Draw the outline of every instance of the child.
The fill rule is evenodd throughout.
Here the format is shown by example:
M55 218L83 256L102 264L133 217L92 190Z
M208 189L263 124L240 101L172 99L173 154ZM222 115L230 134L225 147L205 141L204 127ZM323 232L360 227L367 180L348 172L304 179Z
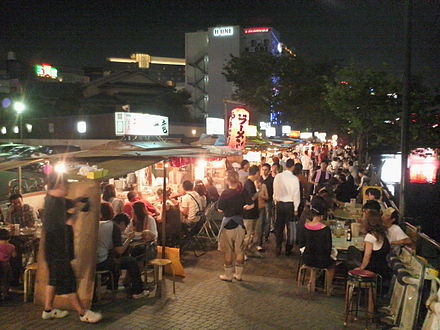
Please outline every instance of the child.
M2 301L8 294L9 290L9 284L11 272L10 257L16 257L16 253L15 246L9 243L10 236L8 230L4 229L0 229L0 284L1 288L0 297Z

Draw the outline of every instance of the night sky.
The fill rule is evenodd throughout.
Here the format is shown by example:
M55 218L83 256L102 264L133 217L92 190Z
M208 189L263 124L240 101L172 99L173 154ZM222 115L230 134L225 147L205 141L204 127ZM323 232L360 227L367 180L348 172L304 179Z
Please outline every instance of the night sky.
M207 28L214 25L272 26L280 32L282 41L301 55L318 60L336 60L347 63L352 60L360 64L381 69L384 62L388 64L389 69L399 73L403 70L404 46L404 0L321 0L287 1L283 0L223 1L212 0L198 1L177 0L173 1L132 1L128 0L106 1L54 0L16 1L2 0L1 7L0 55L4 57L7 50L14 50L19 58L32 62L44 61L57 66L68 66L77 67L102 65L106 57L127 57L134 52L145 52L157 56L184 57L184 33ZM440 81L440 0L414 0L414 24L413 57L414 71L424 76L435 87Z

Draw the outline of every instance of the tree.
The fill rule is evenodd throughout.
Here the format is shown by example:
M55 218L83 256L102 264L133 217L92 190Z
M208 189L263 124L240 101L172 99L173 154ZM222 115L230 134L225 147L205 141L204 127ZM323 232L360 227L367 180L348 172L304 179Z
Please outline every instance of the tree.
M376 149L398 149L400 138L400 120L402 111L401 92L402 85L400 79L391 74L381 71L375 71L350 65L337 70L335 79L327 83L325 99L331 111L343 121L346 132L354 137L361 156L366 152ZM410 139L413 147L426 145L423 141L431 143L434 136L433 128L428 126L434 119L429 109L432 105L432 97L426 87L417 79L413 79L411 94L412 110L410 116Z

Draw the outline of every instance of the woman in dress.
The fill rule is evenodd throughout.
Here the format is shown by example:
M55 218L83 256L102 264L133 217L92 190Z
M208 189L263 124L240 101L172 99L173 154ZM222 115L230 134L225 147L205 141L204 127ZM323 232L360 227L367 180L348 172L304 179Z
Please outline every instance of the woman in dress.
M220 275L220 279L224 281L232 281L234 277L236 280L241 281L242 279L244 256L245 246L244 242L245 234L245 229L243 219L243 211L252 209L254 206L254 202L246 191L241 188L238 172L229 171L227 178L228 189L224 190L221 195L218 204L218 210L223 213L223 218L219 234L219 250L224 252L224 274ZM235 263L235 273L234 270L234 261Z

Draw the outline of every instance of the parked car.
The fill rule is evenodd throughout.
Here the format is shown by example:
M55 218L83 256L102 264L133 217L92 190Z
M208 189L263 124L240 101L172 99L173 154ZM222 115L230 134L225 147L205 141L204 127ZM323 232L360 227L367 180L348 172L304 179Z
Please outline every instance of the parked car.
M45 146L41 147L41 152L48 155L63 153L65 153L79 151L81 150L80 146L74 145L51 145L49 146Z
M47 154L41 152L42 148L41 146L28 146L28 148L23 148L11 155L5 158L5 160L23 159L28 158L38 158L43 157Z
M0 154L5 153L7 153L12 149L19 146L23 146L25 144L15 143L5 143L0 145Z
M36 148L37 147L26 145L21 145L20 146L16 146L16 147L11 149L9 152L0 154L0 161L3 161L8 160L9 157L12 157L12 159L18 158L14 156L20 155L24 152L30 150L35 150Z

